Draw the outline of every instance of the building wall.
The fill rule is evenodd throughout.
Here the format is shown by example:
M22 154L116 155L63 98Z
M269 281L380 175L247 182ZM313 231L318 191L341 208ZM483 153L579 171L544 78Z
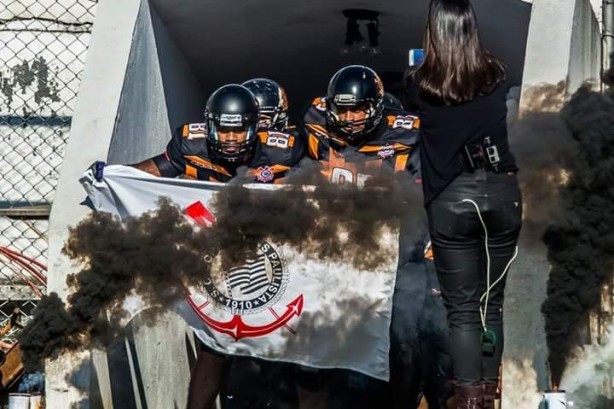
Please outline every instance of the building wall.
M186 122L202 120L202 114L206 100L192 70L188 65L155 10L144 0L139 13L120 102L116 124L112 137L108 157L108 163L132 163L163 152L173 129Z
M583 83L590 80L597 85L599 78L600 56L599 25L590 0L534 0L528 37L522 88L519 105L520 119L528 117L533 113L553 113L553 118L567 99ZM505 321L505 347L503 373L502 409L511 409L517 407L537 407L543 390L550 388L547 364L548 354L545 337L544 321L540 308L546 296L547 281L550 268L547 258L547 250L540 238L529 237L531 232L522 231L519 256L510 272L506 288ZM555 120L544 119L539 122L536 129L557 132ZM528 206L525 210L526 219L535 210ZM519 177L522 183L528 169L521 170ZM511 131L512 139L510 143L513 149L518 146Z
M67 274L76 273L76 267L60 251L68 235L68 228L87 216L89 209L81 204L86 194L79 183L80 176L94 160L107 160L111 163L133 162L162 151L169 138L172 127L189 120L201 118L204 103L199 85L159 19L146 0L107 0L100 5L72 128L73 135L80 135L69 140L64 161L70 165L64 167L59 180L57 199L52 207L49 237L50 277L49 288L66 298L67 290L65 283ZM136 318L127 346L114 345L107 351L94 351L90 354L69 354L47 364L47 400L49 407L68 407L70 403L79 403L81 408L166 407L185 407L189 374L188 356L192 356L191 333L178 318L163 317L159 325L145 330ZM67 373L73 380L72 385L66 382ZM162 350L152 349L152 345L162 346Z
M86 195L78 179L92 162L106 158L114 128L137 16L140 4L139 0L106 0L98 5L95 27L92 32L89 51L71 126L72 136L66 146L63 166L60 173L54 202L51 211L48 235L49 241L49 291L55 291L62 297L67 297L66 275L77 272L75 265L63 255L62 250L68 234L68 228L87 216L90 210L80 204ZM72 403L84 409L90 407L87 395L94 392L90 387L91 376L104 385L110 384L109 371L92 371L91 362L102 365L106 362L106 355L84 353L80 354L67 354L46 364L46 395L48 407L70 407ZM100 401L107 409L112 396L104 387Z
M599 82L601 70L601 35L599 23L590 2L583 0L577 0L574 14L571 38L569 71L567 92L570 94L574 92L585 82L591 83L592 87L599 87Z

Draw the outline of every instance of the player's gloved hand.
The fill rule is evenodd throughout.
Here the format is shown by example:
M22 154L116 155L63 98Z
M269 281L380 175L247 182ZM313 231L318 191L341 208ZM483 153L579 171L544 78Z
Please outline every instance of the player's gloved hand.
M106 162L102 161L97 161L90 165L89 169L93 171L92 172L96 180L100 182L103 178L104 168L106 166Z

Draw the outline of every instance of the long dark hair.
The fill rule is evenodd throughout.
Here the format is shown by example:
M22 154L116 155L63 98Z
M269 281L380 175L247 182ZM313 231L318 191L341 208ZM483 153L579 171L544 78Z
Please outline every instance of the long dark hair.
M422 95L448 105L451 105L473 100L476 96L489 94L500 83L506 79L505 67L502 62L485 51L480 42L475 14L469 0L431 0L424 39L425 59L413 76L419 87Z

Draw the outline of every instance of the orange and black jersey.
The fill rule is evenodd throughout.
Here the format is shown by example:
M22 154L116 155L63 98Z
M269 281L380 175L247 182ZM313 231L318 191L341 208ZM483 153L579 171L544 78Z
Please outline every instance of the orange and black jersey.
M284 177L287 171L298 164L304 153L303 146L295 135L279 132L266 131L258 132L258 139L252 157L247 163L231 164L217 158L209 151L205 136L205 123L190 123L177 128L168 144L165 152L156 159L165 159L172 167L172 171L163 173L163 176L173 176L184 175L200 180L219 182L226 182L236 176L237 166L248 166L248 176L253 177L255 181L264 182L274 182Z
M304 116L303 128L304 136L307 142L308 154L311 158L320 162L326 167L325 172L333 182L362 184L369 175L377 175L383 167L387 166L397 172L409 171L416 178L419 174L419 156L417 148L420 121L417 116L404 111L385 108L384 113L384 119L373 135L357 146L349 145L342 139L327 131L325 119L326 98L316 98Z

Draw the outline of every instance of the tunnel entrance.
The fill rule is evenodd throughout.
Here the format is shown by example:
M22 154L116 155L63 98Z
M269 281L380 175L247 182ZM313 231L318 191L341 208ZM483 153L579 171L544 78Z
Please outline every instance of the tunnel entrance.
M308 101L325 93L328 80L341 67L351 64L362 64L372 67L382 76L387 91L397 92L402 75L408 65L408 50L421 47L428 1L386 0L339 0L335 1L319 0L298 3L280 0L242 1L238 3L220 0L187 0L180 3L170 0L150 0L152 12L157 13L162 24L157 28L167 30L195 74L205 96L223 84L241 82L254 77L270 77L286 88L290 101L291 118L295 121ZM509 86L520 85L531 6L519 0L473 0L484 44L491 52L504 60L509 70ZM168 58L159 49L160 59Z

